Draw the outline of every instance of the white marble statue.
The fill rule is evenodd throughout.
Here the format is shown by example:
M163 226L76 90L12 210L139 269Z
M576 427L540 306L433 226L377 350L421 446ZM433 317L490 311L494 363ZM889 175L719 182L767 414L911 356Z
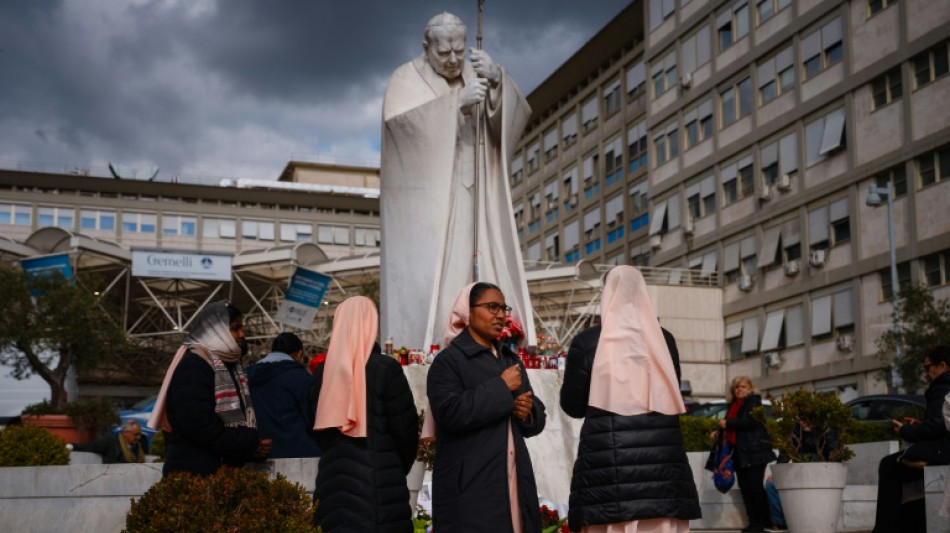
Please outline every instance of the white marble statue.
M477 224L477 279L498 284L518 321L522 323L529 343L536 342L530 303L514 221L507 177L509 160L530 115L529 105L510 76L483 51L471 48L469 61L465 59L466 29L460 18L445 12L432 18L426 27L422 55L394 70L384 95L381 167L381 337L392 337L396 344L427 349L430 344L439 344L455 297L462 287L474 280L475 237Z

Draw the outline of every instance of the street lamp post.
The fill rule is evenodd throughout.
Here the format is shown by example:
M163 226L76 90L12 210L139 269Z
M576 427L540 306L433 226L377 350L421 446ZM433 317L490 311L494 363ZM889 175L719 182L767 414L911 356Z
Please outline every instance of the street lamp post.
M895 338L895 356L892 368L892 381L894 388L894 392L899 394L902 383L898 369L901 358L901 332L900 327L898 293L899 289L896 256L896 246L894 234L893 203L893 183L888 183L884 188L873 184L869 187L866 205L873 207L881 206L882 197L886 199L889 242L891 283L892 293L892 307L893 331Z

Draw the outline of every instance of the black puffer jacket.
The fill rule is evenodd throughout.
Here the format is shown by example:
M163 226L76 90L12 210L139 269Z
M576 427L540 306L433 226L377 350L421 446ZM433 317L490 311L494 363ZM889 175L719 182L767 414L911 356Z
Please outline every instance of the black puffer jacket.
M764 424L755 419L751 414L752 410L762 405L761 396L750 394L746 398L739 410L736 418L726 419L727 429L735 430L736 438L733 459L737 468L766 465L776 459Z
M685 451L678 416L653 413L630 416L623 416L588 406L591 372L601 329L598 325L576 336L569 350L560 400L562 409L573 418L584 418L571 484L569 521L572 531L580 531L583 526L622 523L628 521L655 518L696 519L701 517L697 491Z
M313 499L319 502L314 517L314 524L334 533L409 533L413 531L406 476L412 466L418 446L417 414L409 384L398 362L381 354L377 345L366 365L367 411L368 416L367 438L351 438L334 429L317 431L313 435L323 452L320 460ZM313 428L317 401L323 382L324 364L315 369L309 396L308 427Z

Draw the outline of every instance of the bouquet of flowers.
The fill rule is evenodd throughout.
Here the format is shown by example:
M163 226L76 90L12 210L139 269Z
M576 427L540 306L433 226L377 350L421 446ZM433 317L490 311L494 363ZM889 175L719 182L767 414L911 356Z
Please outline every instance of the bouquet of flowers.
M507 343L520 344L524 338L524 331L522 325L510 316L507 315L505 325L497 340Z
M540 514L542 533L555 533L559 531L566 520L559 518L559 512L555 509L549 509L546 505L542 505L539 510Z
M413 524L414 533L426 533L431 530L432 521L431 517L422 509L418 509L412 520Z

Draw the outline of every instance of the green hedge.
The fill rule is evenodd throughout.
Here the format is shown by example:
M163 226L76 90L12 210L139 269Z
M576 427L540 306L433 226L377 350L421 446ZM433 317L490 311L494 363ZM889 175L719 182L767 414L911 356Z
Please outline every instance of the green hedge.
M712 443L709 439L709 434L715 431L719 421L715 419L698 418L682 414L680 418L686 452L707 451L711 449ZM884 441L898 440L890 423L864 422L854 421L848 432L849 436L848 443L853 444Z
M681 428L684 440L684 445L687 452L705 451L709 451L712 446L709 436L715 430L718 425L718 419L699 418L686 415L680 416Z
M873 442L899 440L899 437L896 435L890 422L868 422L854 421L849 430L849 444L855 444Z

